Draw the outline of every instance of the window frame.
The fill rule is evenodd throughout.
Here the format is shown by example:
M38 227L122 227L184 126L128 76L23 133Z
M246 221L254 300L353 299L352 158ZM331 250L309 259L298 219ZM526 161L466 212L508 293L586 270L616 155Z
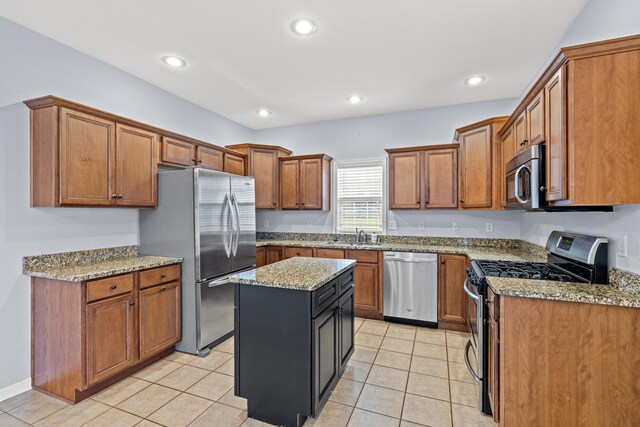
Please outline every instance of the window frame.
M338 214L339 210L338 197L338 169L341 167L346 167L382 166L382 203L381 214L382 230L378 234L384 235L387 231L388 195L387 157L376 157L372 158L353 159L343 160L334 160L332 163L332 191L332 200L333 232L336 234L355 234L355 231L351 233L338 232Z

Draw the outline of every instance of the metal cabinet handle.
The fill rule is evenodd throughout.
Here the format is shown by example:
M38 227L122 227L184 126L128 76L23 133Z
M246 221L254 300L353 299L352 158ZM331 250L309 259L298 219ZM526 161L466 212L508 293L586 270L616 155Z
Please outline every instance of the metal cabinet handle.
M165 286L161 286L160 289L160 291L162 291L166 290L166 287Z
M135 303L135 301L131 300L129 301L129 305L134 305Z
M114 284L112 286L111 284L111 289L114 290L118 287L116 286L118 285Z
M161 272L160 277L162 279L166 277L166 274L162 273Z
M117 193L116 195L115 193L111 195L111 198L116 199L118 198Z
M468 353L470 348L472 344L471 340L469 340L466 345L465 348L464 359L468 369L476 382L479 383L480 379L473 369L470 363Z

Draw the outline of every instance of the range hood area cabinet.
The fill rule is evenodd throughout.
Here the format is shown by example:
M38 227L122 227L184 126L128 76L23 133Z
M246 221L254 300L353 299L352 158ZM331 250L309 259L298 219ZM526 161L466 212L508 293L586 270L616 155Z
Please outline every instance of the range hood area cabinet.
M291 155L291 151L279 146L275 146L246 143L245 144L229 145L226 148L245 154L247 157L247 175L255 177L256 195L256 208L275 210L279 209L279 158L287 157Z
M326 211L330 210L331 186L331 164L332 158L325 154L316 154L312 155L292 156L279 158L279 188L280 210L321 210Z
M175 167L197 166L244 175L246 155L171 132L54 96L47 96L23 102L31 109L31 207L129 207L142 208L157 207L157 168L159 164Z
M640 134L635 129L640 120L640 35L563 48L523 99L499 133L504 153L515 154L533 144L545 142L546 185L546 199L551 207L605 206L640 203L640 170L637 166L637 160L640 156Z
M385 149L389 157L389 209L397 209L427 210L432 209L456 209L458 205L458 144L446 144L430 146L401 148L397 149Z

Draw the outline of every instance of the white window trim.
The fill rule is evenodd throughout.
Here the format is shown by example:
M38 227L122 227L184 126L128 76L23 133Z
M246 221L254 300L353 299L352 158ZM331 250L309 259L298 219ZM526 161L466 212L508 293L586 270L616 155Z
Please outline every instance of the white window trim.
M349 233L338 233L338 219L337 172L338 166L363 166L371 164L378 164L382 163L383 187L382 206L382 230L380 234L386 235L387 231L388 197L388 182L387 167L388 163L386 155L385 157L365 158L361 159L339 160L334 160L332 163L332 201L333 230L334 234L351 234Z

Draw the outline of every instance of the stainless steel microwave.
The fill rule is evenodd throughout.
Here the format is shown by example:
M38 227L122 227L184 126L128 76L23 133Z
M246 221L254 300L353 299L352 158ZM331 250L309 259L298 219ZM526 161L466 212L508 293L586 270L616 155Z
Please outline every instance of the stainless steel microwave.
M516 210L535 210L544 209L546 205L545 194L545 185L544 181L545 173L544 166L544 144L533 146L518 154L510 161L506 164L506 208Z

